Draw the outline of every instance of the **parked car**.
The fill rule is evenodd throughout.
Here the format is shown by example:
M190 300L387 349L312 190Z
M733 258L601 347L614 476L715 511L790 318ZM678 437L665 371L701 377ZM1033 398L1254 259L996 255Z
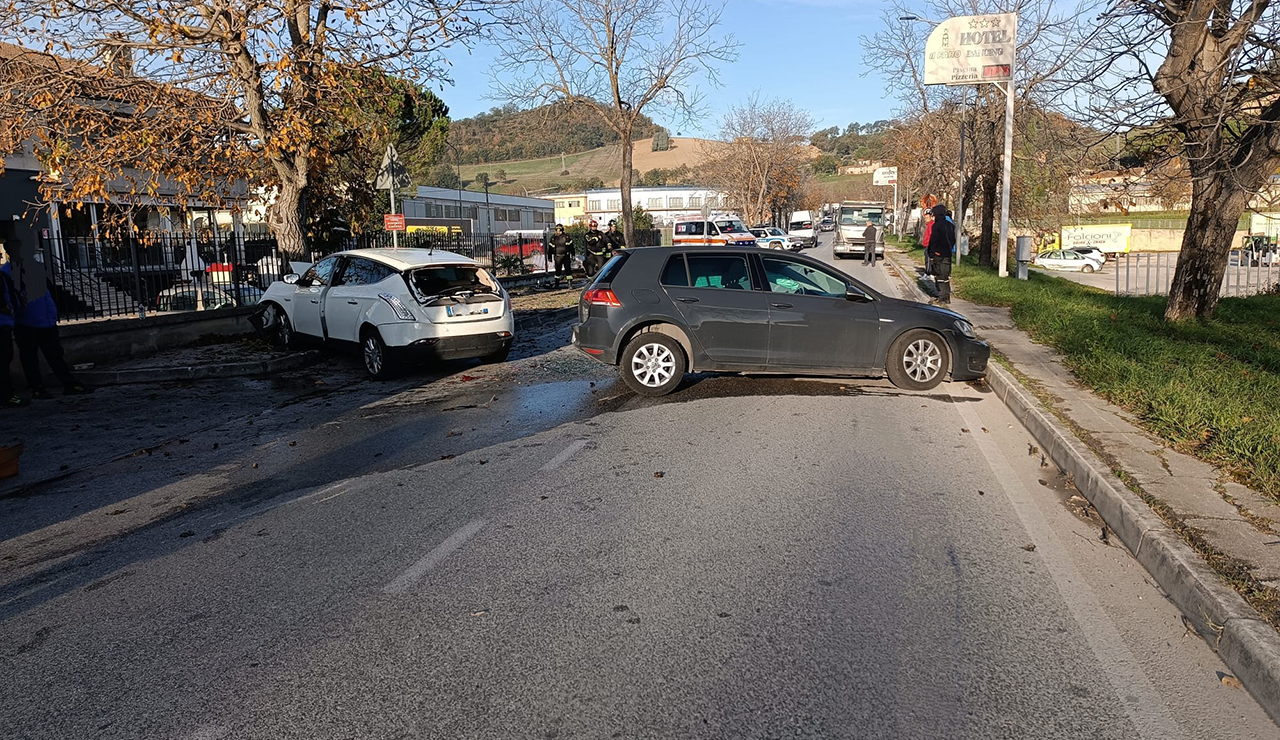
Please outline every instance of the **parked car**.
M1038 254L1034 259L1032 264L1050 270L1080 271L1086 273L1092 273L1101 269L1104 264L1100 261L1069 249L1067 250L1051 250Z
M619 366L623 381L639 395L658 396L675 391L685 373L711 371L808 375L887 377L897 386L913 390L933 389L949 375L955 381L985 376L990 350L962 315L943 308L887 297L828 265L805 256L744 248L639 248L614 257L584 291L579 302L579 322L572 329L573 345L604 364Z
M258 304L264 294L262 289L254 285L235 285L222 285L215 287L190 284L174 286L159 293L152 301L152 309L158 311L199 311L240 306L253 306Z
M341 252L321 259L300 276L294 273L271 285L263 297L262 327L282 346L291 346L304 339L361 347L366 372L373 378L386 378L400 361L480 358L483 362L501 362L507 358L515 331L508 293L491 274L470 258L445 251L418 249L366 249Z
M1070 250L1103 264L1104 266L1107 260L1107 254L1099 249L1092 247L1077 247Z
M755 227L749 230L756 238L756 244L762 248L791 251L798 251L799 247L792 242L786 233L782 229L775 227Z

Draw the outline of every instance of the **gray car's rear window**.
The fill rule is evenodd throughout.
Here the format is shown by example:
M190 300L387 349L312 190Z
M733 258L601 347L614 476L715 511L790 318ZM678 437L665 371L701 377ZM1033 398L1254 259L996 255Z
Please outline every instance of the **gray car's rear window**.
M688 287L689 283L688 273L683 254L678 254L670 257L667 262L661 277L661 284L665 286L680 287Z

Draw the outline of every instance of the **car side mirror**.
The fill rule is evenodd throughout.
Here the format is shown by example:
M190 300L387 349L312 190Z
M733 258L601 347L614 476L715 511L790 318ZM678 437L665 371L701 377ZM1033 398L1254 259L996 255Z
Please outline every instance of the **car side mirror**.
M853 286L848 286L846 292L846 299L853 302L862 303L868 303L872 300L870 296Z
M291 273L286 275L282 278L284 283L292 285L298 284L300 280L300 276L295 273Z

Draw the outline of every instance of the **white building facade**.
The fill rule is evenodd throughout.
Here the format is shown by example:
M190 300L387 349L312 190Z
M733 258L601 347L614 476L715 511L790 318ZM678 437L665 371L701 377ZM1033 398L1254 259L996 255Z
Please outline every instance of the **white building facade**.
M418 186L414 197L401 200L403 214L409 220L446 219L469 223L469 231L473 234L500 234L510 230L545 231L555 224L555 200L463 190Z
M656 228L670 227L678 217L699 215L704 207L719 211L731 209L725 197L720 191L711 188L690 186L660 186L656 187L633 187L631 193L632 205L641 207L653 216ZM589 190L584 194L586 220L597 220L603 228L609 220L622 218L621 193L619 188Z

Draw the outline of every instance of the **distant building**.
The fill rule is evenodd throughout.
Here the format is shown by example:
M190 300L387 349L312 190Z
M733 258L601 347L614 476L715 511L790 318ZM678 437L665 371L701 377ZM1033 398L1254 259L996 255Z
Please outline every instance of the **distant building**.
M1123 214L1139 212L1176 211L1190 209L1189 187L1187 196L1172 203L1165 201L1168 196L1159 192L1153 177L1143 169L1096 173L1073 178L1070 188L1068 208L1070 214L1107 213Z
M641 207L653 216L655 225L660 228L670 226L677 217L685 215L698 215L705 206L715 210L723 210L729 207L725 196L719 191L711 188L690 186L659 186L655 187L633 187L631 193L632 205ZM586 190L585 197L585 218L599 221L602 227L611 219L620 219L622 210L620 188Z
M860 160L848 165L841 165L838 169L838 174L843 176L865 174L871 174L884 165L881 161Z
M555 201L546 199L433 187L418 186L415 197L402 199L402 209L408 231L428 228L445 229L470 234L500 234L509 230L545 231L555 224Z
M568 226L586 221L586 193L575 193L573 194L560 194L555 197L555 220L557 224Z

